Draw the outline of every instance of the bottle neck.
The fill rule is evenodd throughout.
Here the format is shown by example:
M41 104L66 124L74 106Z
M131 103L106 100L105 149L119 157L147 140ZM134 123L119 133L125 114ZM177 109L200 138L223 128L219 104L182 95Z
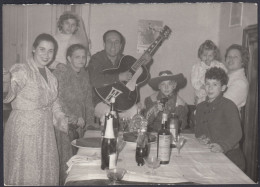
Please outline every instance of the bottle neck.
M165 113L163 113L162 116L162 124L161 122L162 126L162 129L166 129L168 117L169 116Z
M108 117L107 121L106 122L106 126L104 138L113 139L115 138L113 127L113 118L112 117Z

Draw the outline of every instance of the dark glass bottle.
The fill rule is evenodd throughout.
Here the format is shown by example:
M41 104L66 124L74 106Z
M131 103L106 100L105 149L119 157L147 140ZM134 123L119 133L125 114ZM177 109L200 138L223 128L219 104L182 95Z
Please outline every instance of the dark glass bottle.
M170 147L171 143L171 134L169 130L167 128L167 121L168 115L165 113L163 113L162 118L162 126L158 133L157 142L157 156L160 160L161 158L161 164L168 164L170 160L170 155L171 151Z
M116 138L118 136L119 126L119 116L116 110L115 109L115 97L112 97L110 102L111 102L110 106L110 110L109 114L113 117L113 122L114 120L113 124L114 134Z
M101 149L101 168L102 170L107 169L111 169L116 167L116 139L114 134L113 125L113 119L111 116L107 116L109 117L105 119L106 127L104 136L102 140Z
M136 153L136 161L138 166L143 166L144 164L144 158L148 156L149 152L148 140L148 136L145 128L140 128L142 129L139 129L137 140Z

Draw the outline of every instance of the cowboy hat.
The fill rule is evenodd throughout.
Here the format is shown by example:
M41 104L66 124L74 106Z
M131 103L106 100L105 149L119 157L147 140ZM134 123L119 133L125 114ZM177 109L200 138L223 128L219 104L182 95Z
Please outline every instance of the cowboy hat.
M182 88L186 85L187 81L185 77L184 77L182 73L181 73L174 75L173 74L171 71L167 70L166 71L162 71L160 72L158 77L153 78L147 83L155 90L159 90L159 88L158 86L162 81L171 80L175 81L177 84L177 85L175 89L178 89Z

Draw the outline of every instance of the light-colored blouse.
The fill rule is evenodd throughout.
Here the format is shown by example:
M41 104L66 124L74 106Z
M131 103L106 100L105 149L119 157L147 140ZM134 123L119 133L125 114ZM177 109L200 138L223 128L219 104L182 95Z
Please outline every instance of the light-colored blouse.
M244 68L242 68L228 74L229 78L229 80L227 85L227 89L225 93L224 92L224 97L225 97L233 101L237 106L240 112L241 107L245 106L247 98L248 93L249 85L247 78L246 79Z

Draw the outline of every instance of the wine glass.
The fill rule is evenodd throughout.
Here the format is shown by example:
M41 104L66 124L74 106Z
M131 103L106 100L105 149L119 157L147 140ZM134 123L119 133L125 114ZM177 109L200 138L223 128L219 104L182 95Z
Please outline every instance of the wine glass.
M118 159L119 154L123 149L125 147L126 143L123 139L123 135L121 133L117 138L116 150L117 156L116 154L117 158L117 161L123 161L120 159Z
M178 155L180 155L180 150L184 144L186 139L182 136L178 135L177 138L176 142L174 143L176 143L176 147L178 151Z
M161 160L158 158L156 157L158 156L148 156L150 157L146 157L144 158L145 164L146 165L150 168L151 168L151 171L150 172L146 172L146 174L151 175L155 175L156 173L154 169L158 168L159 166L160 168L160 164Z
M112 169L108 169L106 170L107 176L110 181L110 183L108 184L112 185L116 185L117 183L117 182L121 181L124 176L126 172L126 170L122 168L116 168Z

